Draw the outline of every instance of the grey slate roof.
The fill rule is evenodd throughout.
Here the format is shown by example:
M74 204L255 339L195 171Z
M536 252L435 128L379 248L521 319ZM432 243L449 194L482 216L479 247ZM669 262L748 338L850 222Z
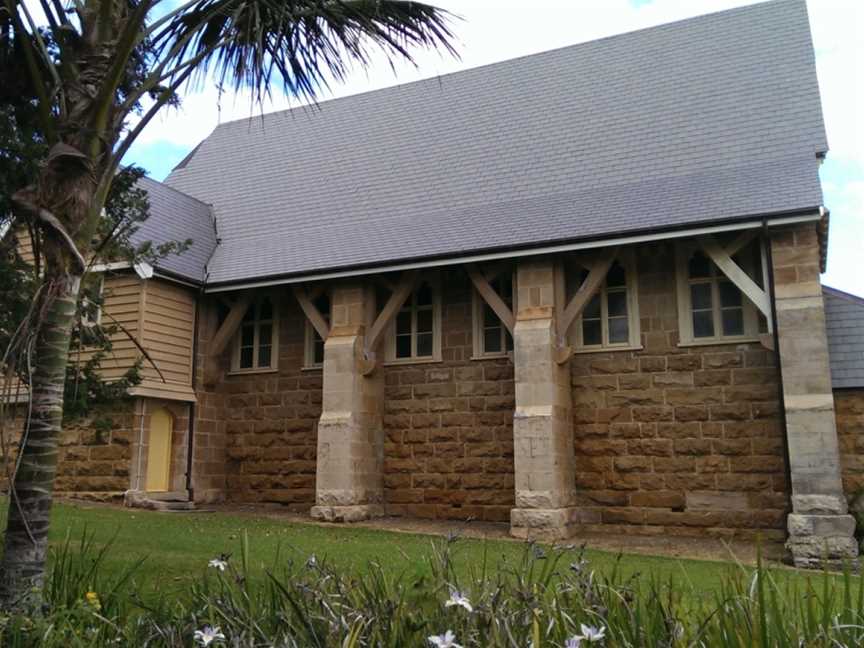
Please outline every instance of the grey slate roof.
M864 387L864 299L829 287L823 287L826 322L832 378L833 388L847 388Z
M139 180L138 186L147 191L150 205L150 216L132 236L132 242L136 244L148 241L158 244L173 241L181 242L189 239L193 240L190 247L179 255L170 255L160 259L157 264L158 270L200 283L204 281L206 273L206 266L217 244L215 226L210 206L162 183L146 177Z
M816 158L827 149L805 0L775 0L386 89L220 125L165 182L214 206L221 240L208 268L210 285L438 257L713 223L819 207L822 201Z

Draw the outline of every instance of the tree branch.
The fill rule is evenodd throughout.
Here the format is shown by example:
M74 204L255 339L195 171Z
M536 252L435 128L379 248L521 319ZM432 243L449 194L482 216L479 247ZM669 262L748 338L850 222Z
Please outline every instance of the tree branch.
M78 267L79 274L83 274L86 268L86 262L77 247L74 241L58 218L45 208L41 207L30 200L27 196L29 190L25 189L19 191L12 195L12 202L36 219L42 226L53 231L63 241Z

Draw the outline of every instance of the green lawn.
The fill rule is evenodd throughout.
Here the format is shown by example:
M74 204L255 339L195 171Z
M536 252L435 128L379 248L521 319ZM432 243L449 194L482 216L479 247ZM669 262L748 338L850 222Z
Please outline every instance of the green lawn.
M177 514L70 504L58 504L54 506L51 534L52 545L57 546L69 533L76 541L87 531L99 545L113 542L107 562L110 568L118 570L143 557L146 561L135 577L144 595L170 595L206 570L208 560L224 553L239 554L242 534L248 534L252 569L261 572L289 559L304 562L312 553L336 566L355 571L363 570L371 561L376 561L392 572L422 572L428 569L426 562L434 537L352 527L326 527L280 520L272 517L218 513ZM636 572L692 585L696 590L707 592L717 587L724 573L737 567L729 563L636 555L617 556L609 552L589 551L585 555L595 570L610 570L617 562L625 575ZM467 574L469 565L479 566L485 557L490 566L505 562L515 567L525 547L521 542L463 539L455 550L457 570ZM784 570L780 578L807 578L818 575ZM5 501L0 521L5 527Z

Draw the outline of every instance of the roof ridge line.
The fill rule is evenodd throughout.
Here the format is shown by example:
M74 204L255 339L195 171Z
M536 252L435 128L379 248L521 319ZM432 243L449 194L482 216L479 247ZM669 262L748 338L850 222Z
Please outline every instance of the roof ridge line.
M307 109L320 109L324 104L396 89L437 80L441 82L445 78L511 63L525 59L547 55L569 49L573 49L657 29L676 27L688 23L702 20L722 14L729 14L763 8L769 5L798 2L806 4L806 0L762 0L746 5L720 10L667 22L662 22L657 24L570 44L482 64L462 69L404 82L375 89L367 90L339 97L332 97L319 101L305 103L292 107L237 118L218 123L212 132L198 143L192 153L217 130L225 126L258 118L260 119ZM181 163L189 163L191 159L184 159Z

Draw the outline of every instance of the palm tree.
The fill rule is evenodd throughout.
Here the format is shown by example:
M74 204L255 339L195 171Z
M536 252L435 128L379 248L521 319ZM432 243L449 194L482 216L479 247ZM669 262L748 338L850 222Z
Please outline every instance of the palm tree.
M20 344L5 356L8 362L18 353L31 357L30 418L20 446L19 465L12 484L4 553L0 569L0 605L7 608L33 606L42 585L63 403L63 384L77 295L87 261L105 242L99 240L98 221L122 157L158 111L177 101L177 91L185 84L212 78L228 86L248 88L259 103L277 85L292 95L313 99L329 80L343 80L351 63L368 66L373 49L411 61L415 47L442 47L453 54L448 13L424 3L392 0L180 0L179 6L158 0L4 0L0 7L0 38L14 39L36 98L41 130L48 150L34 184L19 189L12 196L15 224L26 223L40 234L44 279L29 314L30 346Z

